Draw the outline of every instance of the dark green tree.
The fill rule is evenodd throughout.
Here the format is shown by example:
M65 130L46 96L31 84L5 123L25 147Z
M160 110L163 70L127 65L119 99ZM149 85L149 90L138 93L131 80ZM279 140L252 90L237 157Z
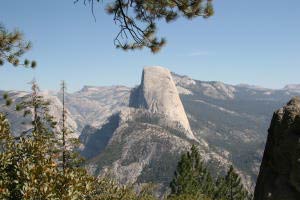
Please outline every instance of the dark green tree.
M214 199L219 200L219 199L224 200L248 200L250 199L250 195L248 191L244 188L243 184L242 184L240 176L236 173L232 165L230 167L225 177L219 177L217 180L216 184L217 188L215 194Z
M212 0L167 0L163 1L151 0L115 0L108 3L106 10L109 14L113 15L113 19L119 27L119 31L116 36L114 42L116 47L125 50L142 49L140 48L147 47L154 53L158 52L167 41L163 38L161 39L156 36L157 28L156 24L160 20L164 20L167 22L171 22L175 20L179 17L184 17L188 19L191 19L199 17L208 18L214 14L212 3ZM97 2L104 2L99 0L82 0L85 4L90 2L93 14L96 1ZM76 3L81 0L75 0Z
M24 53L31 49L32 46L31 43L25 40L23 34L19 31L18 30L12 31L8 31L4 26L0 24L0 66L7 62L13 65L14 66L21 66L35 68L36 66L36 62L34 61L30 61L26 59L23 61L20 60Z
M3 95L3 99L5 100L5 106L10 106L12 104L12 100L9 96L7 92L6 91Z
M199 198L205 196L209 197L213 195L214 191L214 183L212 178L201 158L201 156L196 146L193 145L190 151L182 155L181 159L178 164L175 174L174 178L170 184L171 190L171 196L174 195L176 196L181 195L186 195L186 194L195 196Z

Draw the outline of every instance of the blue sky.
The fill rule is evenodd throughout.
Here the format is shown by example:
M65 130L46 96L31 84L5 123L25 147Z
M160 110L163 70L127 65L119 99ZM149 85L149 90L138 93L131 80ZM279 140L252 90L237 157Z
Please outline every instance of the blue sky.
M65 80L70 91L79 90L84 85L123 85L132 86L139 83L143 66L161 65L179 74L186 75L199 80L212 80L221 81L232 84L244 83L258 85L271 88L280 88L287 84L300 83L300 21L300 0L279 1L269 0L214 0L216 15L207 20L199 19L189 21L182 19L169 24L159 23L159 35L167 38L167 46L158 54L153 55L146 49L142 51L126 52L115 49L113 45L113 40L119 28L112 22L112 17L104 13L104 6L100 4L95 7L97 21L95 22L89 8L80 3L74 5L72 0L54 0L50 1L32 0L0 0L0 21L10 29L19 28L33 44L33 48L25 57L37 59L38 65L36 70L16 68L6 65L0 67L0 89L11 89L24 90L30 87L26 83L36 77L42 89L58 90L60 80Z

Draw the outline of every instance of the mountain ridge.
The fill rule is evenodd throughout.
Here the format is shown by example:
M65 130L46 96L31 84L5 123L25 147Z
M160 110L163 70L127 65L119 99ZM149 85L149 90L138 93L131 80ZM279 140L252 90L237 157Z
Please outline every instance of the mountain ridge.
M203 158L208 162L212 158L221 163L224 169L229 164L233 163L238 170L249 189L255 181L259 170L259 165L261 160L266 139L268 125L274 111L281 107L293 96L298 95L297 91L264 89L229 85L221 82L213 81L212 82L195 80L188 77L179 75L172 73L171 75L177 89L192 131L195 136L200 143ZM71 120L76 123L77 128L76 131L78 135L84 136L86 143L99 134L108 139L108 143L103 143L104 146L119 141L120 137L116 137L112 141L113 135L107 132L103 132L103 127L107 124L108 128L121 134L129 130L136 125L138 131L133 133L134 143L126 143L125 146L135 149L135 145L138 141L149 144L157 142L159 134L150 133L152 139L144 140L142 131L145 127L162 132L162 135L166 135L171 138L182 141L182 144L191 145L190 141L182 136L182 130L178 127L174 130L167 126L161 116L150 114L145 110L134 110L130 109L130 96L132 88L124 86L105 86L101 87L93 86L86 86L85 89L72 93L66 94L66 106L70 115ZM2 106L0 110L8 113L8 117L14 125L21 123L21 116L10 109ZM113 126L109 127L112 124L108 117L119 113L123 118L121 128L114 130ZM144 166L143 179L136 176L135 179L140 181L145 180L149 180L150 172L153 168ZM10 92L17 103L27 92L16 92ZM107 156L107 154L101 154L105 148L100 147L96 152L99 157ZM154 161L156 155L158 159L154 163L162 165L159 160L163 160L158 154L152 153ZM59 111L60 103L55 100L56 114L58 117ZM168 152L168 156L173 155L168 149L163 148L163 144L159 144L161 150ZM44 95L55 95L59 101L59 92L52 93L44 93ZM16 132L25 127L19 127L13 126L13 131ZM122 165L118 165L118 169L128 169ZM130 137L125 137L126 140L131 141ZM0 99L0 103L4 105L4 101ZM169 176L173 175L170 172L166 173ZM188 149L183 145L182 150ZM170 142L165 141L166 143L176 145ZM176 159L169 162L175 163ZM5 92L0 90L1 95ZM120 163L129 164L125 161Z

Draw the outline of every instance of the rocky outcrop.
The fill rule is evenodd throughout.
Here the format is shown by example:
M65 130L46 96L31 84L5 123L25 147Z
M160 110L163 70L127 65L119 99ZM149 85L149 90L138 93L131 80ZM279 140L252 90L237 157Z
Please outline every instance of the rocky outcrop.
M278 110L274 115L269 129L269 133L261 166L260 171L255 190L255 200L300 200L300 97L295 97L283 108Z
M135 90L133 95L131 95L130 105L137 108L144 108L151 112L155 114L158 113L163 115L171 122L177 122L179 126L182 126L187 132L187 136L192 139L195 139L190 127L188 119L181 101L175 84L172 78L171 74L169 70L161 67L146 67L143 71L141 85Z

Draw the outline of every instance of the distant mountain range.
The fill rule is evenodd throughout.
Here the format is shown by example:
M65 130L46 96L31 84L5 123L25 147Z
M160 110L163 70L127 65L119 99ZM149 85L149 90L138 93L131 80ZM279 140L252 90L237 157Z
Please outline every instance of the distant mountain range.
M66 95L66 106L68 110L68 125L83 142L82 154L87 158L89 170L96 175L106 173L114 176L122 183L138 183L153 182L165 187L171 179L181 152L186 151L192 144L196 144L205 159L215 174L224 172L227 166L233 163L243 178L244 182L250 189L257 177L267 136L267 131L273 112L284 105L291 97L300 95L300 85L289 85L279 90L269 89L246 85L230 85L219 82L209 82L196 80L170 72L166 69L159 67L144 68L140 85L135 88L120 86L103 87L85 86L80 91ZM9 107L1 106L0 110L7 113L11 121L14 134L17 135L26 128L22 123L23 119L21 113L13 112L13 106ZM59 92L41 92L51 103L51 113L60 121L61 103ZM19 91L7 91L16 104L28 93ZM0 105L5 102L1 98ZM0 91L1 95L6 91Z

